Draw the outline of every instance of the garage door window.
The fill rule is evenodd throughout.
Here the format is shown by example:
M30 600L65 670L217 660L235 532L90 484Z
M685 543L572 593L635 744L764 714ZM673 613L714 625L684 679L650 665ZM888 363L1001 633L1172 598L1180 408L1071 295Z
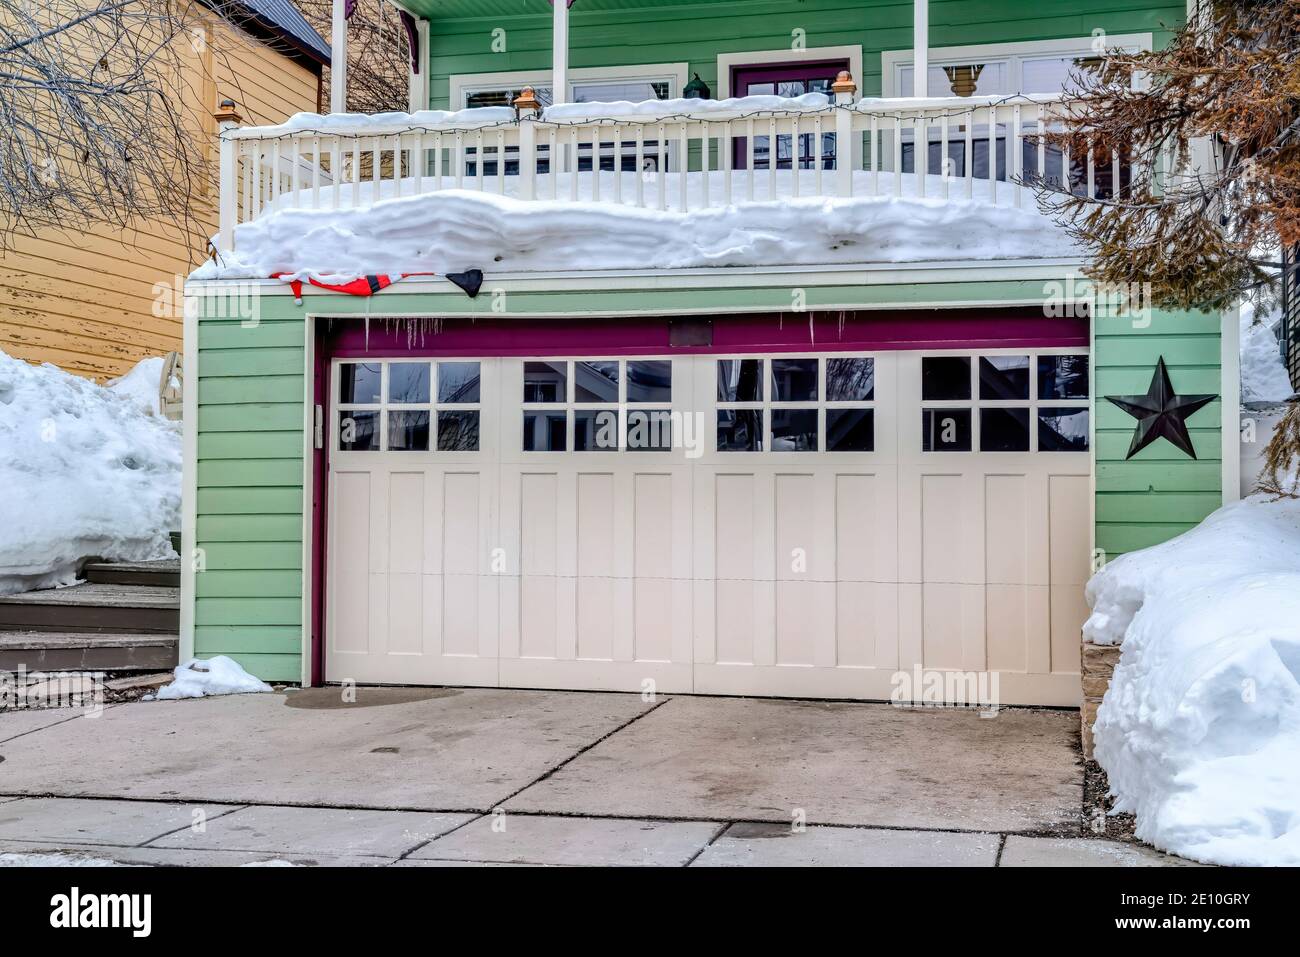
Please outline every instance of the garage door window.
M338 368L338 450L343 451L475 451L479 450L480 400L480 364L476 361L419 362L405 361L342 362Z
M578 451L583 452L666 451L672 448L672 361L668 359L557 359L524 362L522 450L527 451Z
M1028 452L1087 451L1089 430L1087 355L1076 354L1003 354L972 356L927 356L922 358L922 450L929 452Z
M823 450L833 452L869 452L874 450L874 360L866 355L823 358L791 357L719 359L716 363L716 443L719 452L803 452Z

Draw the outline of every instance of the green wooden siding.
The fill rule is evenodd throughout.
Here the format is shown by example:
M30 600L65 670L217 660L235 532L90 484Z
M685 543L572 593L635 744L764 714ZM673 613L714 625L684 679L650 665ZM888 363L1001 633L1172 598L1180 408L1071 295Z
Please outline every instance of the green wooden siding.
M263 296L260 324L246 328L234 320L200 318L198 336L198 470L196 544L203 549L206 567L195 579L195 648L197 655L229 654L258 676L272 680L297 680L301 674L304 412L304 331L308 314L360 315L464 316L490 313L492 296L388 291L376 299L312 294L298 307L288 295ZM1221 392L1218 315L1156 312L1147 328L1135 328L1128 319L1099 318L1094 329L1096 490L1096 544L1111 557L1164 540L1189 528L1221 504L1221 404L1217 401L1194 415L1189 422L1199 458L1193 462L1161 440L1126 462L1134 421L1102 399L1104 395L1146 392L1157 357L1165 356L1175 387L1182 392ZM507 310L515 316L632 313L665 315L678 311L772 310L789 307L794 279L759 288L641 289L511 292ZM876 308L923 303L956 307L970 302L1041 303L1046 288L1042 280L989 282L856 284L805 288L809 307ZM211 299L200 299L201 309L220 316Z
M801 31L806 47L861 45L863 52L863 76L857 78L861 96L881 95L881 51L911 49L913 4L896 0L826 0L671 3L604 3L580 0L570 10L570 67L576 68L686 62L715 92L719 91L716 56L721 53L790 49L794 31ZM1185 4L1134 0L1073 0L1069 4L1006 0L933 0L930 4L930 46L934 47L1088 37L1100 28L1108 34L1151 33L1157 46L1164 45L1185 16ZM430 36L430 106L447 108L450 75L515 71L547 71L551 63L551 8L540 0L519 0L513 3L436 2L417 0L407 5L432 17ZM496 30L504 30L505 51L493 52Z
M1156 311L1148 327L1139 329L1127 318L1098 317L1094 326L1096 490L1096 546L1110 560L1122 553L1162 542L1193 527L1222 503L1222 404L1217 400L1196 413L1187 421L1198 459L1190 459L1164 440L1158 440L1129 460L1125 460L1136 421L1104 399L1105 395L1146 393L1158 358L1164 356L1174 388L1181 393L1221 393L1220 319L1217 313Z
M302 596L304 328L301 310L286 309L272 297L265 297L261 322L246 327L237 320L200 318L199 333L197 512L196 545L202 549L204 566L195 576L195 653L200 656L228 654L253 673L267 680L298 681L301 675ZM207 309L214 315L232 315L234 310Z

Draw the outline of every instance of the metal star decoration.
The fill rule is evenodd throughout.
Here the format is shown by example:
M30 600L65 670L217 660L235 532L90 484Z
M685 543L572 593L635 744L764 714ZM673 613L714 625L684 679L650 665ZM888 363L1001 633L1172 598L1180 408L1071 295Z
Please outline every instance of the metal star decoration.
M1130 458L1160 437L1164 438L1195 460L1196 455L1185 419L1214 400L1218 395L1179 395L1174 392L1163 356L1158 361L1148 392L1144 395L1104 396L1107 400L1138 420L1126 459Z

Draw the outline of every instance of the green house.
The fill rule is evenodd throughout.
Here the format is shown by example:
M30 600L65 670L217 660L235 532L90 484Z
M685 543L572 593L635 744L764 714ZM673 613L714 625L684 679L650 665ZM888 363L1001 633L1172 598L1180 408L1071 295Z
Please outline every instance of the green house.
M347 76L334 72L334 112L264 129L240 127L235 105L222 113L221 231L215 260L192 276L186 332L186 507L182 656L228 654L265 680L567 688L890 700L936 675L949 699L990 680L1001 703L1079 706L1084 585L1099 562L1180 534L1237 493L1235 316L1154 311L1142 287L1098 290L1081 277L1087 260L1037 204L1037 188L1108 197L1142 175L1121 157L1064 156L1035 136L1055 124L1082 64L1115 50L1160 47L1184 21L1185 5L1137 0L692 2L678 0L409 0L400 9L413 48L409 114L342 115ZM1147 394L1162 359L1175 393L1217 396L1185 419L1194 456L1162 437L1131 454L1137 420L1104 397ZM335 60L348 37L344 1L336 2Z

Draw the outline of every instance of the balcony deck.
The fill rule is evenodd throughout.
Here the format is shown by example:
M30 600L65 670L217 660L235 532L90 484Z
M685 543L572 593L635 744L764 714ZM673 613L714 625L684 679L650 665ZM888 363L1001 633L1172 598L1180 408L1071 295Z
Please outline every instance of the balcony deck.
M302 114L277 127L222 129L221 230L217 245L227 276L253 277L266 271L332 273L441 271L506 260L512 268L544 268L545 253L584 256L597 268L807 264L953 259L1060 258L1073 252L1064 235L1038 207L1043 188L1105 196L1128 175L1117 156L1105 164L1063 156L1039 138L1056 123L1063 103L1060 96L829 101L816 94L792 100L756 96L741 100L559 105L536 115L502 108L371 116ZM277 257L276 244L299 250Z

